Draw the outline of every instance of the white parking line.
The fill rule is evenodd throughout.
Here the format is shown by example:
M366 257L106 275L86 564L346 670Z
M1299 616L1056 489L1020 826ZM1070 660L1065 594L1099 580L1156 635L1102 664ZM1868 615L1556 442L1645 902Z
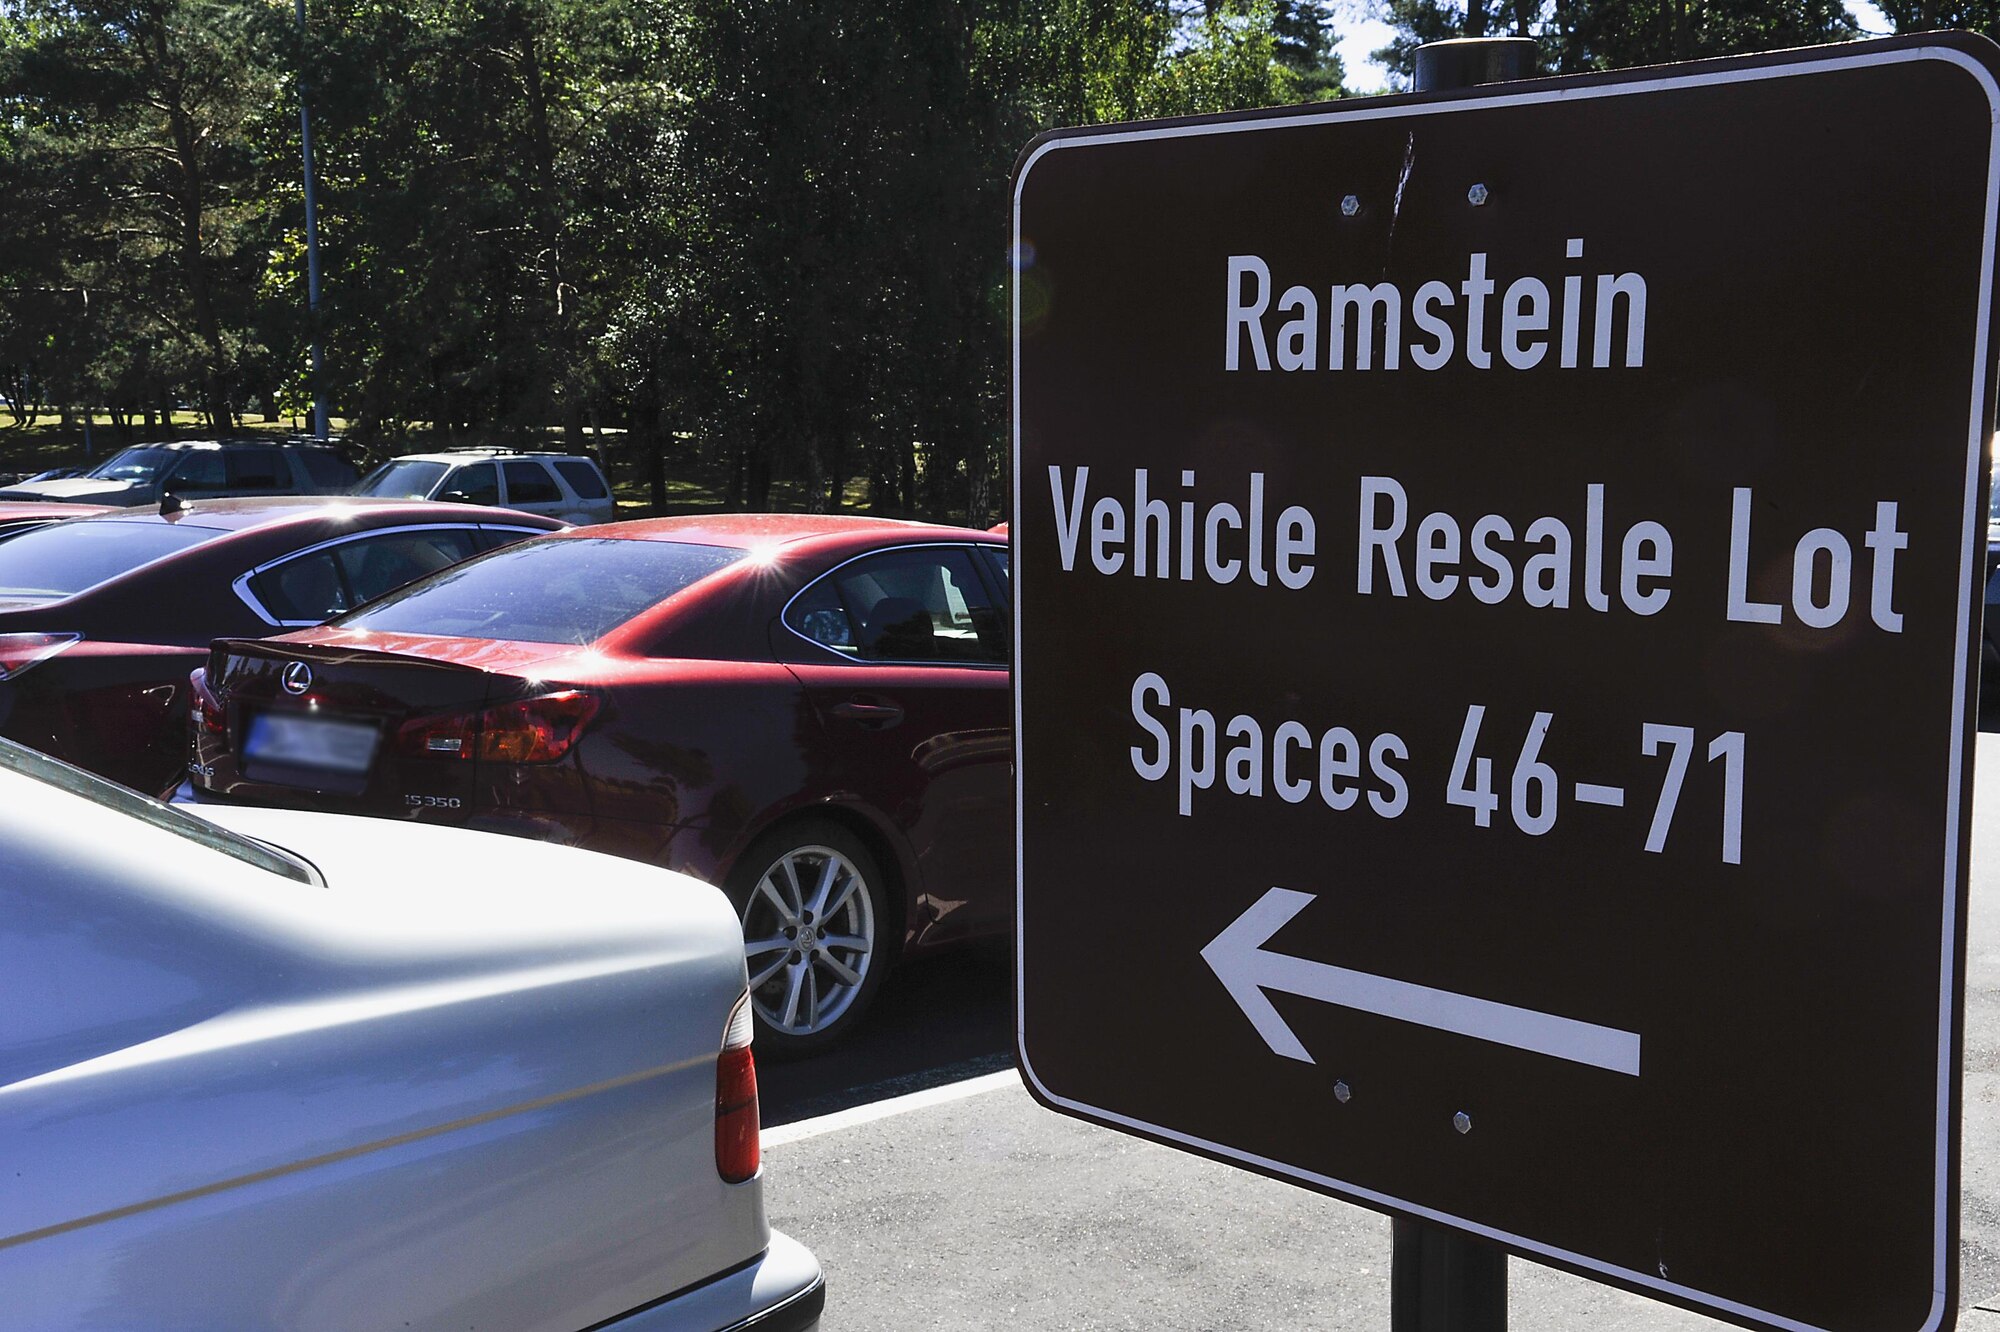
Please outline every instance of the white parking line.
M761 1142L766 1149L875 1121L911 1111L948 1103L991 1091L1022 1085L1018 1072L1012 1068L856 1107L815 1118L798 1121L762 1131Z

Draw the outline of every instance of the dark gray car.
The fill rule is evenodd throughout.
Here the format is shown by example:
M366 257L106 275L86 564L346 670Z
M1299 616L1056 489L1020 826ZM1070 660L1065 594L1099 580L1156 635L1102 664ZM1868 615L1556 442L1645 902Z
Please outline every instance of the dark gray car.
M129 506L157 504L169 492L190 500L220 497L344 493L356 480L358 471L331 446L253 439L162 442L127 447L78 476L20 483L0 490L0 500L39 500Z

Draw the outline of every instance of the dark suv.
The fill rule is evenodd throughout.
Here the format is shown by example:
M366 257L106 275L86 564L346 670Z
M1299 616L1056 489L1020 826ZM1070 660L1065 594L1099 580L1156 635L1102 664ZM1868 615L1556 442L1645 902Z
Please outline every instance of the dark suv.
M157 504L169 492L190 500L234 496L341 494L354 484L359 471L331 446L313 443L281 443L266 439L168 442L136 445L122 450L78 476L25 482L0 490L0 500L41 500L126 506Z

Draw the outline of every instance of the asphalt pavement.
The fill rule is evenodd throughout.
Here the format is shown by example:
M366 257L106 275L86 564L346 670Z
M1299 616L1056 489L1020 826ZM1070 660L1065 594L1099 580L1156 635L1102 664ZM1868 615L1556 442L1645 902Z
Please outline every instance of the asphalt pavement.
M913 961L888 974L865 1021L850 1040L833 1052L802 1060L772 1061L759 1054L760 1107L766 1129L1013 1067L1012 949L1005 945L986 945Z
M825 1332L1135 1329L1388 1329L1390 1225L1380 1214L1057 1115L1035 1105L1010 1072L1010 982L1005 952L990 950L911 966L885 986L864 1043L832 1056L760 1069L766 1090L768 1202L772 1223L814 1249L829 1276ZM1968 1332L2000 1332L2000 737L1983 741L1977 760L1967 975L1959 1327ZM1519 1259L1509 1262L1510 1317L1513 1328L1645 1332L1727 1325Z

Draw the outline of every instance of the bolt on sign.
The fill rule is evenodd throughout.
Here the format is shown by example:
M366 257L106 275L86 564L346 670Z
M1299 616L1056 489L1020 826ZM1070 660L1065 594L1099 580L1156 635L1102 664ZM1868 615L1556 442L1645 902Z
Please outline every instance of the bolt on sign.
M1514 1252L1754 1327L1915 1331L1949 1324L1955 1295L1960 979L1987 488L2000 47L1955 36L1193 120L1055 132L1029 146L1014 177L1020 1062L1050 1108L1503 1244Z

